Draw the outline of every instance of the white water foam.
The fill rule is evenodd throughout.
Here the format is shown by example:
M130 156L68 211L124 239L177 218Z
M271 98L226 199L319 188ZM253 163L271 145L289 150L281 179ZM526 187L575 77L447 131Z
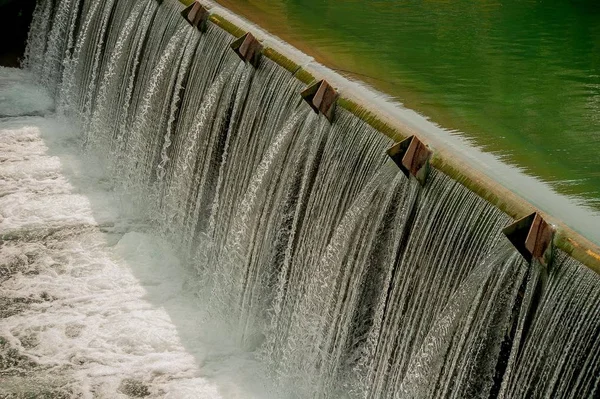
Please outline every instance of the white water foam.
M52 105L39 87L32 86L27 90L14 90L30 78L24 71L2 68L0 82L11 82L10 86L0 85L0 249L0 397L105 398L145 397L186 398L259 398L281 396L269 395L259 363L229 340L217 321L211 320L202 309L202 300L197 298L190 274L167 243L155 235L140 216L127 206L127 199L113 192L110 178L104 175L102 162L90 154L81 154L78 129L51 115L44 117L13 117L51 109Z
M47 92L34 83L32 77L26 72L18 69L2 67L0 65L0 117L5 117L27 115L45 115L53 109L53 101Z

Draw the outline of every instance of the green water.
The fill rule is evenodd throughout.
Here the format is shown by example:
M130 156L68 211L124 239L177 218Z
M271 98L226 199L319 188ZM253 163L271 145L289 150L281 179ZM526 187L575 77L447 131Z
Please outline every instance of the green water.
M264 1L220 0L223 5L243 15L343 73L364 80L447 128L459 132L477 145L549 183L558 191L600 210L600 1L584 0L507 0L503 1L481 0L374 0L272 0Z

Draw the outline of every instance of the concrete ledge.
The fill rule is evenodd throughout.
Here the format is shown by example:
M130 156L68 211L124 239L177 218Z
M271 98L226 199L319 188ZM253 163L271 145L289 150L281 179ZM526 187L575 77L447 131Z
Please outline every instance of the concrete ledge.
M556 246L600 275L600 247L574 231L556 218L535 208L535 206L478 170L464 163L462 158L441 146L437 146L411 128L384 111L374 107L370 108L363 99L351 90L345 91L340 88L340 96L337 101L337 106L345 109L378 131L397 142L415 134L425 143L432 147L434 152L430 162L432 166L449 176L514 219L519 219L536 211L556 227L554 242ZM276 48L270 45L264 32L240 27L222 15L213 12L208 20L238 39L249 30L259 39L264 41L263 55L287 70L297 79L307 85L332 76L318 76L319 72L294 59L301 58L298 51L294 55L292 49ZM187 7L195 0L178 0ZM213 3L201 2L210 9Z

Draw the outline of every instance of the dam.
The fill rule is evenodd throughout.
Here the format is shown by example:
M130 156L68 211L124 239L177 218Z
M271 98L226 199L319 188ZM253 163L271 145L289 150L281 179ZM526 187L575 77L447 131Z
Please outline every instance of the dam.
M453 144L437 140L400 121L369 97L365 88L348 82L231 13L210 4L172 0L38 0L21 69L0 68L1 217L0 222L0 397L92 398L135 397L210 398L592 398L600 395L600 258L594 217L569 220L532 203L470 165Z

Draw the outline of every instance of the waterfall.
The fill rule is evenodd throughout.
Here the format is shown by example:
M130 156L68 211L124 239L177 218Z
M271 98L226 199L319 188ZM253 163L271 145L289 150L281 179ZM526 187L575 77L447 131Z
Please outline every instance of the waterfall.
M412 398L454 398L597 397L600 383L600 278L560 250L549 267L524 261L501 232L511 218L442 172L433 169L423 187L415 178L406 178L384 152L393 141L346 110L338 107L334 123L314 113L298 94L305 87L294 75L263 55L257 68L240 60L229 46L235 38L211 22L203 34L180 17L182 6L177 0L39 0L30 32L25 65L56 98L59 112L81 126L81 151L104 154L115 191L125 193L156 231L178 248L180 258L197 277L197 292L211 315L226 324L239 347L256 355L268 366L277 385L291 397Z

